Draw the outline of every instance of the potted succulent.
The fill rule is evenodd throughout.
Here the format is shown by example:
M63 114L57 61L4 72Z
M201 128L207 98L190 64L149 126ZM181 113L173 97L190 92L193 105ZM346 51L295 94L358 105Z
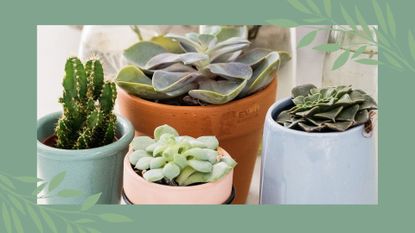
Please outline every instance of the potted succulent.
M275 103L267 113L264 132L260 203L265 204L377 204L377 159L372 131L373 125L372 121L377 105L374 99L361 90L354 90L349 86L342 86L323 88L317 88L313 85L308 84L296 87L292 90L292 98L288 98Z
M188 136L179 136L178 132L170 126L163 125L156 128L154 132L154 139L147 136L141 136L134 138L131 144L131 152L125 157L124 164L124 189L126 202L132 204L219 204L230 203L234 194L232 189L233 173L233 169L236 163L224 149L220 148L218 140L213 136L203 136L196 138Z
M104 81L104 75L100 60L89 60L84 66L78 58L72 57L66 61L63 83L64 90L63 97L59 100L63 107L63 113L59 112L50 114L38 120L37 131L37 176L44 180L50 180L61 172L66 172L66 176L59 187L81 191L81 196L65 198L53 194L59 193L59 188L43 200L48 204L79 204L92 194L102 193L98 203L119 203L122 189L123 158L128 151L128 146L134 136L134 129L129 121L113 113L113 108L116 97L116 85L112 82Z
M163 37L163 44L156 41L140 41L124 51L125 58L132 64L121 69L116 78L116 83L123 90L119 91L119 104L121 113L133 123L137 134L151 135L156 127L163 124L170 124L184 134L194 137L205 135L216 135L222 146L228 150L239 164L235 171L235 185L238 192L235 203L245 203L262 134L262 129L266 111L275 100L276 94L276 72L280 61L278 52L265 49L256 48L249 51L242 50L251 43L242 36L219 30L211 30L211 34L188 33L184 36L168 35Z

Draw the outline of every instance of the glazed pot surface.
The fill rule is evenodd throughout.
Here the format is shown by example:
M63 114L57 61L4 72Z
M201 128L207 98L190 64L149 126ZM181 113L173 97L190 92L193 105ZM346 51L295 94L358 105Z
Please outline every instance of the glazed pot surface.
M124 191L127 198L134 204L223 204L228 199L232 192L233 174L233 170L226 175L221 179L215 182L190 186L173 186L163 185L147 181L136 173L132 167L128 159L128 154L124 160ZM221 149L220 154L227 154L227 152Z
M187 135L195 137L207 135L213 135L218 138L221 147L228 151L239 164L235 169L234 183L237 193L234 203L239 204L245 203L248 193L261 138L265 115L269 107L275 102L277 82L276 77L274 80L264 89L250 96L221 105L197 106L176 106L156 103L139 98L128 94L122 90L118 91L118 101L121 113L132 122L136 130L136 135L147 135L152 136L154 129L163 124L168 124L178 130L181 135Z
M261 204L377 204L377 158L375 150L374 137L365 135L363 125L352 128L344 132L310 133L286 128L280 125L274 120L278 113L292 105L292 100L289 98L278 102L271 107L267 114L264 132L261 177L261 187L260 200Z
M73 197L60 197L57 195L49 195L48 193L49 198L44 198L37 200L41 204L82 204L85 199L91 195L98 193L102 193L100 198L97 204L119 204L122 189L123 161L125 155L128 151L128 147L134 135L134 129L130 122L123 117L117 116L117 136L118 140L108 145L96 148L79 150L72 150L60 149L45 145L43 142L53 134L55 125L62 113L58 112L46 116L38 120L37 139L37 176L45 181L49 181L58 174L62 172L66 174L62 182L51 194L55 194L64 189L74 189L82 192L81 196Z

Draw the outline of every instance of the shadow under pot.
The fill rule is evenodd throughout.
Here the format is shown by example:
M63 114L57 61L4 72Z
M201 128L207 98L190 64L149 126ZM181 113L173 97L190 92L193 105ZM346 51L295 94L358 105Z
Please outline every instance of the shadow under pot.
M343 132L305 132L287 128L279 124L275 120L279 113L293 106L291 98L287 98L272 105L266 116L263 138L263 145L261 173L261 181L260 204L377 204L377 158L373 136L365 132L364 125L357 126Z
M195 137L206 135L214 135L218 138L220 145L228 151L239 165L235 169L234 183L237 193L234 203L239 204L245 203L247 198L261 139L264 121L267 110L275 101L277 84L276 73L274 79L266 88L252 95L221 105L195 106L178 106L158 103L146 100L129 94L123 90L119 90L118 95L118 102L122 115L129 119L136 129L136 135L151 135L156 127L163 124L167 124L172 126L184 135Z
M196 184L189 186L172 186L150 182L146 180L141 176L136 173L129 161L127 155L124 160L124 198L127 204L139 205L140 204L231 204L232 200L235 195L235 191L233 188L233 169L221 179L211 183ZM229 155L226 151L220 148L218 148L220 155Z
M47 115L37 121L37 177L48 182L63 171L65 175L56 189L45 195L45 198L38 198L38 204L81 204L90 196L98 193L102 193L97 204L119 204L122 190L123 160L128 150L129 144L132 140L134 136L134 129L131 123L126 119L118 115L117 120L116 141L110 144L96 148L76 150L68 149L59 149L45 143L49 139L54 136L54 131L56 124L62 113L58 112ZM59 192L66 189L76 190L81 194L74 197L66 197L59 195Z

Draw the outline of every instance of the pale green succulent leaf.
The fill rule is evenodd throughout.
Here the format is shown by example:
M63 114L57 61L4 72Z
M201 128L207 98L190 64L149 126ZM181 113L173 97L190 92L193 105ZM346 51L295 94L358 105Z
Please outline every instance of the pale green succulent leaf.
M248 27L245 25L225 25L221 26L217 25L201 25L199 28L199 33L204 34L208 34L215 35L218 39L219 42L224 41L230 38L234 37L238 37L242 38L247 39L248 35Z
M131 145L133 150L145 150L146 147L150 145L155 143L155 140L150 137L146 136L140 136L136 137L132 140Z
M232 170L232 166L231 168L227 163L223 162L216 163L218 164L213 165L212 171L209 177L208 178L208 182L213 182L218 180L227 174Z
M148 181L153 182L158 181L162 179L163 179L164 175L163 173L163 169L159 169L161 168L157 169L152 169L147 171L143 174L143 178Z
M236 38L238 40L232 40L235 38L231 38L230 40L235 43L228 45L224 46L220 46L219 42L216 47L210 51L209 52L210 61L213 63L226 62L228 62L234 60L234 56L230 56L230 54L237 52L241 52L241 50L249 46L249 41ZM221 42L222 43L227 42L228 40Z
M150 169L154 169L161 168L166 164L167 160L163 157L155 157L151 159L150 164Z
M194 158L198 160L208 161L211 163L215 163L218 155L218 152L215 150L210 149L206 148L192 148L183 153L183 155L186 157L190 157Z
M182 169L186 167L188 165L187 160L185 156L181 154L175 154L173 160L174 163L176 164Z
M251 67L248 65L241 63L235 62L232 62L228 63L217 63L211 64L206 67L209 71L221 77L230 79L235 78L240 79L247 80L251 78L253 72Z
M179 54L171 53L162 53L155 56L150 59L145 65L145 70L149 70L161 67L165 67L171 65L171 64L180 62L184 64L185 65L191 65L200 62L204 61L208 61L209 57L207 55L200 53L190 52L188 53Z
M237 164L237 162L229 155L225 155L221 157L221 161L225 162L226 164L232 168L234 168Z
M195 172L186 179L183 183L184 186L186 186L194 184L203 183L207 182L207 178L208 174L200 172Z
M253 93L267 86L272 81L274 77L273 74L278 70L280 62L279 56L278 52L272 52L264 59L254 68L252 77L251 78L248 82L246 87L245 88L242 92L241 97L252 94Z
M214 104L223 104L228 102L236 98L239 94L245 87L248 81L224 80L217 81L211 80L204 80L199 83L200 85L199 89L195 90L190 90L189 95L193 97L201 100L207 103Z
M202 136L197 138L197 141L199 141L205 144L207 148L215 150L218 148L219 144L219 143L218 139L214 136Z
M159 140L161 136L161 135L166 134L170 134L174 136L179 136L178 132L172 127L168 125L164 124L165 125L158 126L154 131L154 138L157 140Z
M127 66L121 69L117 76L115 81L117 85L128 93L137 96L141 97L145 99L159 99L172 98L168 95L157 91L153 88L151 79L146 76L140 69L135 66Z
M126 59L132 63L140 67L140 68L144 68L147 62L153 57L159 54L168 52L167 51L167 50L161 46L155 43L147 41L143 41L135 44L125 50L123 54Z
M175 179L177 183L181 186L183 186L185 185L185 181L194 173L196 172L196 170L189 166L185 166L181 171L181 172L177 178Z
M192 160L188 160L188 165L197 171L201 172L208 173L212 171L212 164L208 161L202 161L194 159L190 159Z
M180 173L180 167L173 162L168 162L163 168L163 175L167 178L171 180L177 177Z
M160 36L155 36L150 39L150 41L161 46L171 53L182 53L184 52L182 48L180 46L178 42L166 37L163 35L158 35Z
M137 150L135 151L134 151L128 155L129 161L131 164L136 165L139 159L143 158L144 157L152 157L152 155L147 152L143 150Z
M260 48L257 48L253 49L244 53L235 60L235 62L238 62L246 64L250 66L253 66L257 64L267 57L266 56L270 54L273 51L266 49Z
M188 72L170 72L159 70L153 74L152 84L155 90L161 92L172 92L176 90L180 90L184 87L193 82L199 77L201 76L201 74L197 72L190 73Z
M189 37L186 36L175 35L171 34L167 34L166 37L169 38L170 38L178 42L183 50L186 52L202 52L203 50L201 46L195 41L189 38L192 35L190 34L188 35Z
M140 170L146 170L150 168L150 163L153 158L152 157L148 157L147 156L143 157L139 159L138 160L135 166L135 168L139 169Z

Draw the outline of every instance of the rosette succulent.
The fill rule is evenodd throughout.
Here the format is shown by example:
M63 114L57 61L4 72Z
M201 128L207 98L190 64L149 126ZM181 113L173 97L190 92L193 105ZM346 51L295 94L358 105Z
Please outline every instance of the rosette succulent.
M308 132L331 131L344 131L352 127L370 122L370 118L373 111L377 109L377 105L374 99L361 90L354 90L349 86L342 86L322 88L316 88L312 83L295 87L292 92L294 106L287 110L283 111L277 116L276 121L282 125L289 128L301 130Z
M55 129L56 141L56 147L66 149L85 149L97 147L109 144L115 140L116 117L113 112L114 103L117 95L115 83L108 81L104 83L104 78L103 69L100 61L95 59L87 61L85 67L77 57L71 57L67 59L65 67L65 75L63 81L63 96L59 101L63 106L63 112L62 116L59 120Z
M156 128L154 132L154 139L147 136L141 136L134 138L131 144L132 152L128 156L130 162L135 171L147 181L170 185L185 186L200 183L213 182L220 179L230 172L236 166L236 162L228 155L223 155L219 154L218 149L219 143L215 136L203 136L198 138L194 138L189 136L179 136L178 132L173 128L167 125L163 125Z
M250 51L242 51L251 44L244 36L245 31L225 30L221 31L204 29L207 34L189 33L184 36L172 35L166 35L164 40L168 39L171 43L157 43L153 41L140 41L124 51L124 57L132 64L121 69L116 78L117 85L131 94L142 98L156 101L176 99L176 104L190 104L196 102L200 104L224 104L236 98L241 98L251 94L267 86L273 79L272 73L278 69L279 63L279 56L278 52L265 49L254 49Z

